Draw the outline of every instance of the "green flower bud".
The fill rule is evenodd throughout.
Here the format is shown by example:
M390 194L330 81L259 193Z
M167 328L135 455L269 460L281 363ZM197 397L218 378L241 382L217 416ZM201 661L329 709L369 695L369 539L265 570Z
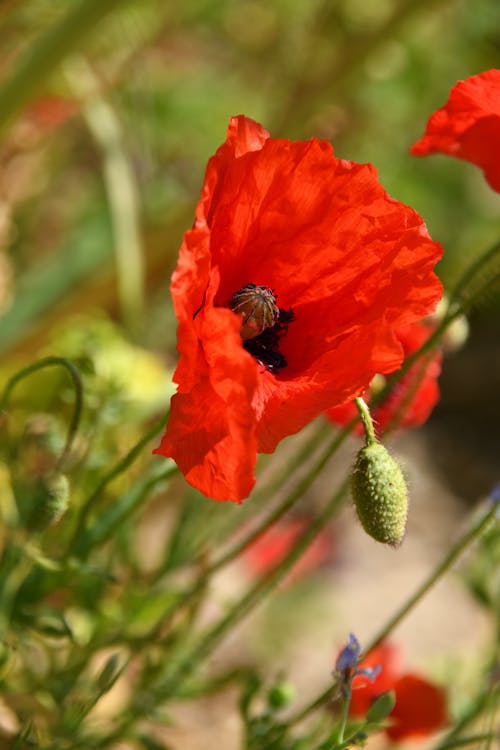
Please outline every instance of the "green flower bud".
M290 704L294 700L296 692L293 684L285 679L281 679L269 689L268 696L267 695L269 705L272 709L277 710L284 708Z
M28 526L31 531L43 531L48 527L58 522L67 510L69 502L69 484L66 476L59 473L55 473L48 477L40 478L37 483L36 491L33 497L33 507L28 522Z
M372 443L363 447L358 453L351 479L351 489L358 516L365 531L375 540L395 547L399 546L405 536L408 508L408 499L406 482L400 466L381 443Z

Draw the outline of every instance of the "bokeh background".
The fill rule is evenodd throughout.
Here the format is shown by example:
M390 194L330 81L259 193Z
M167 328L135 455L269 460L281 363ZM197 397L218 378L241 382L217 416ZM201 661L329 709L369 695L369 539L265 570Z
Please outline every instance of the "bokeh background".
M500 65L500 4L495 0L131 0L113 4L95 26L75 34L72 47L49 67L18 78L24 87L0 136L0 380L39 356L58 353L77 359L87 377L86 431L94 478L113 456L139 436L143 420L166 409L176 360L175 321L167 287L183 232L191 225L207 159L223 141L229 116L243 113L258 120L275 136L305 140L313 136L331 140L338 157L375 164L388 193L416 208L446 252L438 270L446 287L453 284L470 262L499 239L500 201L474 166L444 157L411 158L407 149L422 134L429 114L444 103L455 81ZM408 540L398 553L379 548L362 534L349 507L331 530L331 551L321 568L287 588L237 632L218 660L252 658L270 674L284 668L307 694L328 681L335 646L353 629L365 639L439 557L469 510L500 478L500 297L492 295L471 312L469 340L443 363L442 401L426 426L393 442L407 466L413 494ZM434 593L398 633L411 662L459 688L479 669L481 649L491 636L491 622L466 588L455 579ZM20 73L24 62L73 4L59 0L6 0L0 4L0 98ZM20 436L28 418L32 435L45 430L49 413L66 408L70 398L59 378L47 374L23 389L18 421L10 429ZM216 727L206 728L206 706L180 718L180 728L172 729L175 747L237 747L238 729L230 710L216 711ZM197 554L207 519L224 535L253 515L252 497L241 507L218 506L194 495L188 514L199 516L199 533L182 540L180 559ZM168 529L168 498L160 497L144 519L137 544L139 567L151 569L156 537ZM222 577L213 599L215 609L252 574L242 566ZM336 482L333 468L308 494L303 507L311 509ZM354 441L337 462L352 461ZM285 441L275 460L286 457L290 441Z

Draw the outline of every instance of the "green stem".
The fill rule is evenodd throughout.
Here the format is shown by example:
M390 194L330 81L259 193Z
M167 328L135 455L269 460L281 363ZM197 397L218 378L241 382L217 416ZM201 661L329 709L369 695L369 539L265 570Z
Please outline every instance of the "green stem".
M103 476L97 486L92 493L86 500L80 510L79 516L68 546L68 552L74 549L77 541L83 533L88 517L106 486L127 469L137 458L148 443L164 429L164 420L161 420L152 427L129 451L108 473Z
M364 650L364 656L380 645L406 616L423 598L454 564L468 546L479 537L494 518L498 507L494 506L489 508L467 532L456 542L442 561L417 589L414 593L389 620Z
M369 409L363 398L359 397L354 400L357 409L360 415L365 432L366 444L370 446L376 444L377 440L375 434L374 426Z
M337 738L336 747L341 747L344 741L345 730L346 728L350 704L351 700L352 692L350 685L344 696L343 694L343 702L341 718L338 734Z
M333 439L309 472L297 485L295 489L270 513L255 527L245 536L235 544L208 568L208 573L212 574L236 558L260 536L264 533L288 512L301 497L315 480L326 464L346 439L357 422L357 418L349 423L344 429L335 435Z
M496 255L500 253L500 240L486 252L473 262L465 271L452 291L449 298L449 304L451 305L459 300L459 299L470 284L476 274L482 270ZM487 275L491 278L491 272Z
M453 748L462 747L473 744L477 744L483 742L490 742L494 740L500 740L500 733L490 732L478 734L465 737L448 742L441 743L439 746L440 750L452 750Z
M0 132L5 129L17 114L38 92L46 80L68 54L76 51L83 37L94 30L103 17L116 7L123 5L123 0L80 0L72 3L69 11L31 44L23 53L10 76L0 89Z
M112 106L100 93L100 85L91 68L83 58L75 58L66 67L68 76L77 95L85 100L83 115L89 129L101 151L104 182L108 199L113 236L121 311L127 328L134 334L140 333L143 320L144 296L144 270L143 253L139 217L139 198L135 177L126 152L121 124L119 119Z
M57 366L64 367L70 375L75 393L75 399L73 413L68 429L67 436L64 448L57 463L57 468L61 468L70 451L81 418L83 405L83 387L81 378L78 370L74 364L66 358L55 356L51 356L42 359L24 368L17 373L8 381L0 401L0 417L5 410L14 388L20 381L37 371L48 367Z
M182 660L175 671L161 687L162 698L170 695L187 676L195 664L199 666L201 660L207 657L220 640L223 635L246 616L250 610L260 603L266 593L273 589L285 576L317 536L340 505L350 484L346 479L341 486L306 530L298 539L293 548L279 564L271 571L263 576L250 588L242 599L214 626L205 635L189 655Z
M349 479L347 478L314 520L295 543L294 547L276 567L258 580L224 617L205 633L194 647L180 659L170 675L154 689L154 702L163 701L174 694L194 669L198 669L202 661L206 659L226 633L246 616L287 574L296 562L314 540L340 506L349 486ZM113 733L104 738L99 745L99 748L107 747L122 737L127 730L143 712L142 705L127 709L127 716Z
M237 542L204 570L201 576L176 601L174 605L169 607L158 627L159 631L165 628L165 618L170 618L205 588L210 577L220 569L235 559L261 535L278 521L302 496L310 486L335 452L345 440L358 420L357 416L340 432L336 434L334 438L311 469L292 492L287 495L282 502L242 539Z
M498 508L494 506L489 508L469 530L463 534L440 563L415 592L389 620L364 650L360 660L387 638L393 630L420 601L436 583L452 566L465 549L485 530L491 521L495 518ZM296 714L289 719L290 723L297 723L301 721L317 709L325 705L337 692L339 686L335 683L325 690ZM440 746L437 750L442 750Z

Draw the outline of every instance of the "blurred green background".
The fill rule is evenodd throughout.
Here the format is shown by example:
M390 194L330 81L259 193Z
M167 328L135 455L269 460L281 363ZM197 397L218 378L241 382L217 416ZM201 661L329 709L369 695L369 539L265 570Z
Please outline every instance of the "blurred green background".
M446 250L438 271L447 285L453 282L470 261L497 240L500 227L500 202L474 166L442 156L419 160L409 156L408 148L422 133L429 114L445 102L455 81L500 64L500 4L495 0L187 0L121 0L5 0L0 5L0 128L0 350L5 373L53 347L62 323L80 334L87 324L72 316L110 314L128 339L159 354L169 371L175 364L175 323L168 294L169 279L183 231L190 226L207 159L224 139L229 116L242 112L260 121L275 136L305 139L314 136L331 140L339 157L375 164L386 190L422 213L432 235ZM498 407L486 406L486 397L498 381L498 300L490 299L473 319L472 358L452 364L441 410L465 415L465 429L497 435ZM477 496L477 476L471 478L470 495ZM464 383L463 366L473 372Z

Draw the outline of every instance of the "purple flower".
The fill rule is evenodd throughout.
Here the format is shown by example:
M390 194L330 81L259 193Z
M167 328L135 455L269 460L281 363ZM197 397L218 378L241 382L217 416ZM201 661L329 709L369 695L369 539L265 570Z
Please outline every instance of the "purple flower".
M361 647L357 639L354 634L350 633L349 636L349 640L347 644L339 653L336 663L336 670L340 672L344 672L347 670L355 670L357 666L359 657L361 652Z

